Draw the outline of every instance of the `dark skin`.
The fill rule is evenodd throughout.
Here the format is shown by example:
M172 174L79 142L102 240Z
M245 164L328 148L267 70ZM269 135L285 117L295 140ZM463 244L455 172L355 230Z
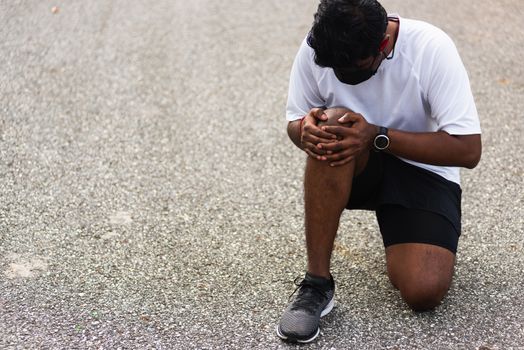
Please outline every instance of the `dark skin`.
M326 277L330 277L330 261L333 244L338 228L340 216L349 198L351 191L351 179L363 170L366 164L373 140L378 131L378 126L368 123L364 116L349 110L340 108L328 110L313 108L302 121L293 121L288 124L288 134L293 143L308 154L304 184L305 188L306 238L308 258L308 272L314 275ZM393 285L399 289L403 298L412 309L419 311L431 309L440 303L449 288L452 279L455 256L450 250L434 245L417 243L394 244L386 248L386 259L388 275ZM419 133L390 129L388 133L391 142L388 152L397 156L428 164L473 168L478 164L481 154L481 135L451 135L443 131ZM389 23L386 35L394 35L397 23ZM358 62L359 66L366 67L373 62L373 57ZM394 40L390 40L385 54L391 51Z
M378 132L378 126L368 123L362 115L354 112L348 112L338 119L340 125L326 126L319 126L319 122L328 120L322 109L314 108L308 114L302 123L302 131L300 131L300 120L288 123L288 135L295 144L309 155L319 160L328 162L333 166L343 165L351 161L359 154L372 148L373 139ZM388 152L397 156L423 163L442 166L454 166L472 169L478 164L481 154L481 135L451 135L443 131L419 133L408 132L399 130L389 129L388 136L391 142Z

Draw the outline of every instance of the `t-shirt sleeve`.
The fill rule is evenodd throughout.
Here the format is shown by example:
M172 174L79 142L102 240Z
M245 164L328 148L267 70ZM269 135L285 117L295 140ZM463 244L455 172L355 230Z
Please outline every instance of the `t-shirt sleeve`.
M291 70L286 111L286 120L291 121L296 120L301 118L309 112L312 108L324 106L324 102L320 95L317 83L313 71L314 62L312 49L308 46L305 39L301 45L299 50L296 56Z
M431 117L435 119L438 129L453 135L481 134L481 130L477 111L471 89L468 75L454 43L444 32L439 32L428 44L424 61L428 67L426 76L421 76L421 83L427 87L427 98L431 111Z

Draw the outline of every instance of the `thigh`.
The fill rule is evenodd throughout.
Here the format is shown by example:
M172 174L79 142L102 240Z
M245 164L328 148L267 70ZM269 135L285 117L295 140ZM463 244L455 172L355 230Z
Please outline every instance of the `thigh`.
M377 208L376 213L377 219L385 248L396 244L409 243L423 243L440 247L449 250L454 255L457 249L460 234L457 230L455 225L446 217L442 214L425 209L411 208L395 204L382 204Z
M389 215L384 220L397 220L404 225L400 229L396 229L396 234L413 235L422 243L435 244L449 249L454 252L456 251L456 243L461 230L461 191L460 186L434 173L405 162L393 156L384 154L384 174L381 195L377 208L382 209L386 205L398 205L390 207L384 212L383 216ZM409 243L411 238L407 237L405 243ZM404 228L408 225L409 232ZM453 229L449 229L451 223Z

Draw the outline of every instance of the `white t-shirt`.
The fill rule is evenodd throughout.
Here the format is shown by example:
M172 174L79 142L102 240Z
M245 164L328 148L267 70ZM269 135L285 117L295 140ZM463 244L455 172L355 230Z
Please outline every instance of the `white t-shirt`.
M291 121L300 119L315 107L345 107L363 115L369 123L403 131L420 132L444 131L452 135L480 134L480 124L467 73L455 46L449 36L435 26L420 21L400 18L400 27L393 59L383 60L376 74L368 80L357 85L348 85L339 81L331 68L323 68L315 64L313 50L304 39L295 59L291 72L286 114L286 120ZM405 161L438 174L451 181L460 184L459 168L430 165L403 159Z

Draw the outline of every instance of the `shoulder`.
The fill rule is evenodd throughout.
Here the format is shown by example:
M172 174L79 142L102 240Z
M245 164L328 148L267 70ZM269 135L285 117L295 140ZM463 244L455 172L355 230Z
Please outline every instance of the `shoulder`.
M449 35L441 29L429 23L423 21L411 19L403 19L402 24L405 27L403 32L405 36L404 45L404 49L408 52L411 57L422 59L426 59L435 58L435 55L440 55L450 51L456 51L455 44Z
M403 31L404 37L402 51L404 57L412 63L412 70L418 77L422 85L427 87L433 83L434 79L438 76L454 74L463 69L463 64L457 49L451 37L441 29L429 23L417 20L410 19L406 19L400 23L404 25Z
M296 60L303 64L312 65L310 66L314 65L314 50L308 45L307 40L307 35L302 41L299 48L296 56Z
M310 47L307 42L307 37L302 42L295 57L291 73L292 78L299 76L302 78L306 78L312 80L318 81L324 77L327 69L319 66L315 63L315 54L313 48Z

